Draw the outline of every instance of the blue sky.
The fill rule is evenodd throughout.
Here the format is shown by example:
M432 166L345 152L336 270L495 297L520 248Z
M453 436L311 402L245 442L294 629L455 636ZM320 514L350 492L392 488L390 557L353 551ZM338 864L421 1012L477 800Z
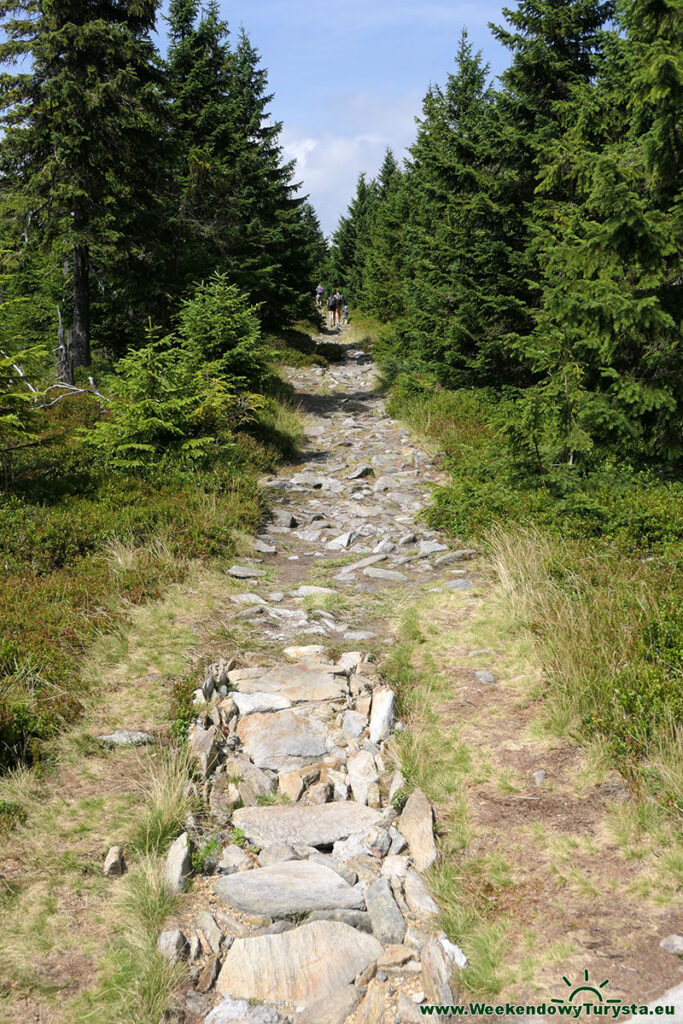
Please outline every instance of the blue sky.
M507 65L507 54L492 38L487 28L488 21L502 22L501 4L495 0L436 2L421 0L337 0L325 3L308 0L256 0L238 5L221 0L221 12L234 30L242 23L262 56L275 96L271 113L285 124L282 139L287 156L297 158L298 176L315 207L325 231L331 233L354 192L356 179L361 170L374 175L388 145L400 155L413 139L422 98L430 82L443 82L451 69L461 30L466 25L473 45L482 50L495 75Z

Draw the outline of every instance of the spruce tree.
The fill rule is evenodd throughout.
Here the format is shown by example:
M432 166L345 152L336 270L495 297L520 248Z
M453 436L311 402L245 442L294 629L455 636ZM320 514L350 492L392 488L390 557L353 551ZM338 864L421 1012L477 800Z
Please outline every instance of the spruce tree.
M155 52L149 35L154 26L157 1L55 0L41 5L30 0L6 0L0 7L6 40L0 45L0 63L15 69L20 62L30 69L0 75L0 124L5 133L0 142L0 190L5 208L13 206L13 243L16 249L51 251L55 267L64 268L62 305L70 320L74 366L90 364L91 321L91 294L95 277L100 288L105 288L110 263L125 232L124 225L134 218L149 179L149 158L159 137L157 95L153 84Z

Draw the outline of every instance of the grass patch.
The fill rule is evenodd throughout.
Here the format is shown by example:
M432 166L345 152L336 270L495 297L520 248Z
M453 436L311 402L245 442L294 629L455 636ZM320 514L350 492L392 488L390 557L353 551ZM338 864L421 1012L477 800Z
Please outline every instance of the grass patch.
M164 853L169 843L181 832L183 823L194 805L187 783L191 773L191 766L187 752L176 749L171 749L160 754L155 762L150 761L146 780L143 785L144 810L128 842L128 848L137 855L148 857Z
M514 458L505 435L513 400L482 389L442 390L428 376L413 374L397 378L388 409L440 446L452 481L436 490L429 523L467 541L478 541L490 556L505 604L508 635L526 636L538 648L543 664L544 727L546 734L600 744L603 765L617 766L638 792L653 795L677 817L683 810L683 581L683 484L658 479L647 471L606 463L580 475L566 471L541 474Z
M134 1021L138 1024L157 1024L169 1004L171 994L187 977L187 967L184 963L172 964L156 950L157 937L165 921L179 906L180 898L169 890L163 876L162 864L155 857L147 857L140 862L123 881L114 908L114 937L106 959L104 977L95 990L84 995L75 1008L75 1021L79 1024L118 1024L122 1021Z

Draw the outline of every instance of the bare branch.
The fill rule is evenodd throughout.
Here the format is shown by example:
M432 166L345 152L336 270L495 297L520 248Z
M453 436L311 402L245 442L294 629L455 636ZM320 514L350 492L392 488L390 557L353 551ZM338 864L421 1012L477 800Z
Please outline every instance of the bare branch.
M22 369L18 364L12 363L11 365L17 374L24 382L30 391L35 394L39 393L35 387L30 383ZM11 358L2 350L0 350L0 354L5 358Z

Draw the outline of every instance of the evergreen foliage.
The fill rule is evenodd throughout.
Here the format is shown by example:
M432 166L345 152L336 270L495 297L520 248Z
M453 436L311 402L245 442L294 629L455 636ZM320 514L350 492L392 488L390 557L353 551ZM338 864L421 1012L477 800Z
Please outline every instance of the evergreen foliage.
M499 428L521 470L562 489L607 464L674 468L683 456L683 362L681 358L682 226L683 21L679 2L639 0L524 0L504 11L505 26L492 26L493 35L511 51L511 64L496 84L463 33L454 70L443 87L430 86L409 158L402 170L386 163L375 181L361 176L356 194L334 237L331 256L336 275L368 311L384 321L379 350L389 376L408 370L447 388L484 387L503 397Z

